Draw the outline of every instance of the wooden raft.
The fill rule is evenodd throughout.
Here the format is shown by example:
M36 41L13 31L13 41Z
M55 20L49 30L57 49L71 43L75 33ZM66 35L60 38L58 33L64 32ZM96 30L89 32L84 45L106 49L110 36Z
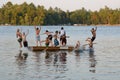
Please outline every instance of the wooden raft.
M39 46L30 46L29 48L33 51L45 51L43 50L50 51L57 51L62 50L71 51L75 48L72 46L67 46L63 47L65 46L57 47L51 47Z

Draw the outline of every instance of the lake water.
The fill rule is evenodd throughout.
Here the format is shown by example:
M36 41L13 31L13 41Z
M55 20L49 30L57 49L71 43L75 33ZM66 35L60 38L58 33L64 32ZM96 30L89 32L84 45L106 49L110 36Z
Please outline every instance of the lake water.
M29 46L33 46L36 45L35 42L35 34L34 27L32 26L0 26L0 80L119 80L120 78L120 26L116 27L105 27L99 26L97 30L97 36L94 42L95 42L94 47L94 52L91 52L87 50L84 51L79 53L73 52L75 51L69 52L60 51L56 52L45 52L47 51L39 52L34 52L27 50L28 56L29 57L25 60L21 60L16 57L20 52L19 51L19 45L16 38L16 29L18 28L22 28L22 30L26 32L28 28L29 30L29 34L27 37L28 43L29 41ZM66 40L68 40L68 44L66 45L71 45L75 46L76 41L80 40L81 44L86 44L85 39L92 36L90 31L93 26L84 27L67 26L63 26L66 31L68 36L70 36L71 37ZM45 32L46 29L50 31L53 31L60 30L61 26L43 26L42 29L41 33ZM41 35L41 39L44 40L46 36L47 35ZM88 48L87 45L86 48Z

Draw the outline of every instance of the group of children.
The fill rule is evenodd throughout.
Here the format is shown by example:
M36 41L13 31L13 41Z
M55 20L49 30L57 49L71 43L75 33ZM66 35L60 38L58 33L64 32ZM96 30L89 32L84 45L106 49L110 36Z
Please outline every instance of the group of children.
M62 26L60 31L55 31L55 33L51 32L47 30L46 29L45 33L41 34L41 35L46 34L47 36L45 40L41 40L40 37L40 35L41 27L39 28L35 26L33 27L35 27L36 37L36 46L38 46L38 42L39 43L41 47L41 43L45 42L45 46L47 47L51 45L52 46L56 46L54 47L61 45L61 46L65 46L67 43L67 39L65 39L69 36L66 36L66 33L63 27ZM52 40L52 39L54 38L54 44ZM39 36L39 37L38 38L38 36Z
M54 47L59 46L65 46L67 43L67 39L65 39L70 37L68 36L66 36L66 32L62 26L60 31L55 31L55 33L51 32L47 30L44 32L46 33L40 34L41 30L41 26L39 27L34 26L35 31L36 35L36 45L37 47L39 42L40 46L43 46L41 45L44 41L45 42L45 46L47 47L51 45L52 46L56 46ZM28 47L28 43L26 39L26 37L29 33L29 29L26 34L24 31L22 34L22 29L20 32L20 29L17 29L16 36L18 39L19 44L20 42L20 48L22 48L22 42L24 46L24 47ZM96 33L97 27L95 29L93 28L91 29L92 37L93 38L88 38L85 40L89 43L82 46L89 45L90 48L94 47L93 46L93 41L94 41L96 37ZM40 35L44 35L42 34L46 34L47 36L45 40L41 40ZM79 48L80 46L80 41L77 41L76 46L75 44L75 48ZM54 37L54 43L52 40Z
M89 45L89 48L93 48L93 42L96 38L96 33L97 28L98 27L94 28L91 29L92 37L91 39L90 37L85 40L89 43L88 44L84 44L83 47L86 47L84 46ZM77 41L76 46L75 44L75 49L79 49L80 47L80 41Z
M36 46L38 46L38 45L42 46L42 43L45 42L45 45L46 47L51 46L55 46L55 47L60 45L61 46L65 46L67 43L67 39L65 39L69 37L67 35L66 37L66 32L62 26L60 31L55 31L55 33L51 32L47 30L44 32L46 33L40 34L41 30L41 26L39 27L34 26L36 38ZM22 29L20 30L21 29L17 29L16 34L17 39L18 37L18 41L20 45L20 48L22 48L22 44L25 46L23 47L28 47L28 43L26 39L26 38L29 33L29 29L26 34L24 31L22 34ZM42 34L46 34L47 36L45 40L41 40L40 35L44 35ZM54 37L54 43L52 40Z
M20 48L22 48L22 42L24 46L24 47L28 47L28 43L26 39L26 37L29 33L29 29L26 34L24 31L22 34L22 29L20 30L21 29L17 29L16 36L18 39L19 45L20 43Z

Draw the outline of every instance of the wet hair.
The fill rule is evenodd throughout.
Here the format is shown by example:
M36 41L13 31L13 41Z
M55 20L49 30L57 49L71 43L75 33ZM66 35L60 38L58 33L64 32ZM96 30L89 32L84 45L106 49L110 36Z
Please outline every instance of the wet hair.
M37 31L39 28L36 28Z
M61 27L61 31L62 30L65 28Z
M58 31L55 31L55 33L58 33Z
M21 30L17 29L17 33L18 32Z
M46 32L49 32L47 29Z

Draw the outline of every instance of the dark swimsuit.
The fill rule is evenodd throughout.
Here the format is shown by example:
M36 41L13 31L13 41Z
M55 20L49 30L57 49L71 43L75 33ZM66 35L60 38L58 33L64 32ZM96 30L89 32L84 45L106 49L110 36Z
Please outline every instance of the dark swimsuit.
M54 45L57 46L59 45L59 41L56 39L54 39Z
M45 43L46 47L50 46L49 45L49 43Z
M49 47L49 40L46 40L45 43L46 47Z
M26 41L23 42L24 47L28 47L28 42Z
M52 35L48 35L49 40L52 40Z
M20 44L22 42L22 38L19 38L18 41Z
M65 36L63 39L62 37L62 46L63 44L64 42L66 46L67 41Z
M96 37L92 37L91 41L93 42L94 41Z

